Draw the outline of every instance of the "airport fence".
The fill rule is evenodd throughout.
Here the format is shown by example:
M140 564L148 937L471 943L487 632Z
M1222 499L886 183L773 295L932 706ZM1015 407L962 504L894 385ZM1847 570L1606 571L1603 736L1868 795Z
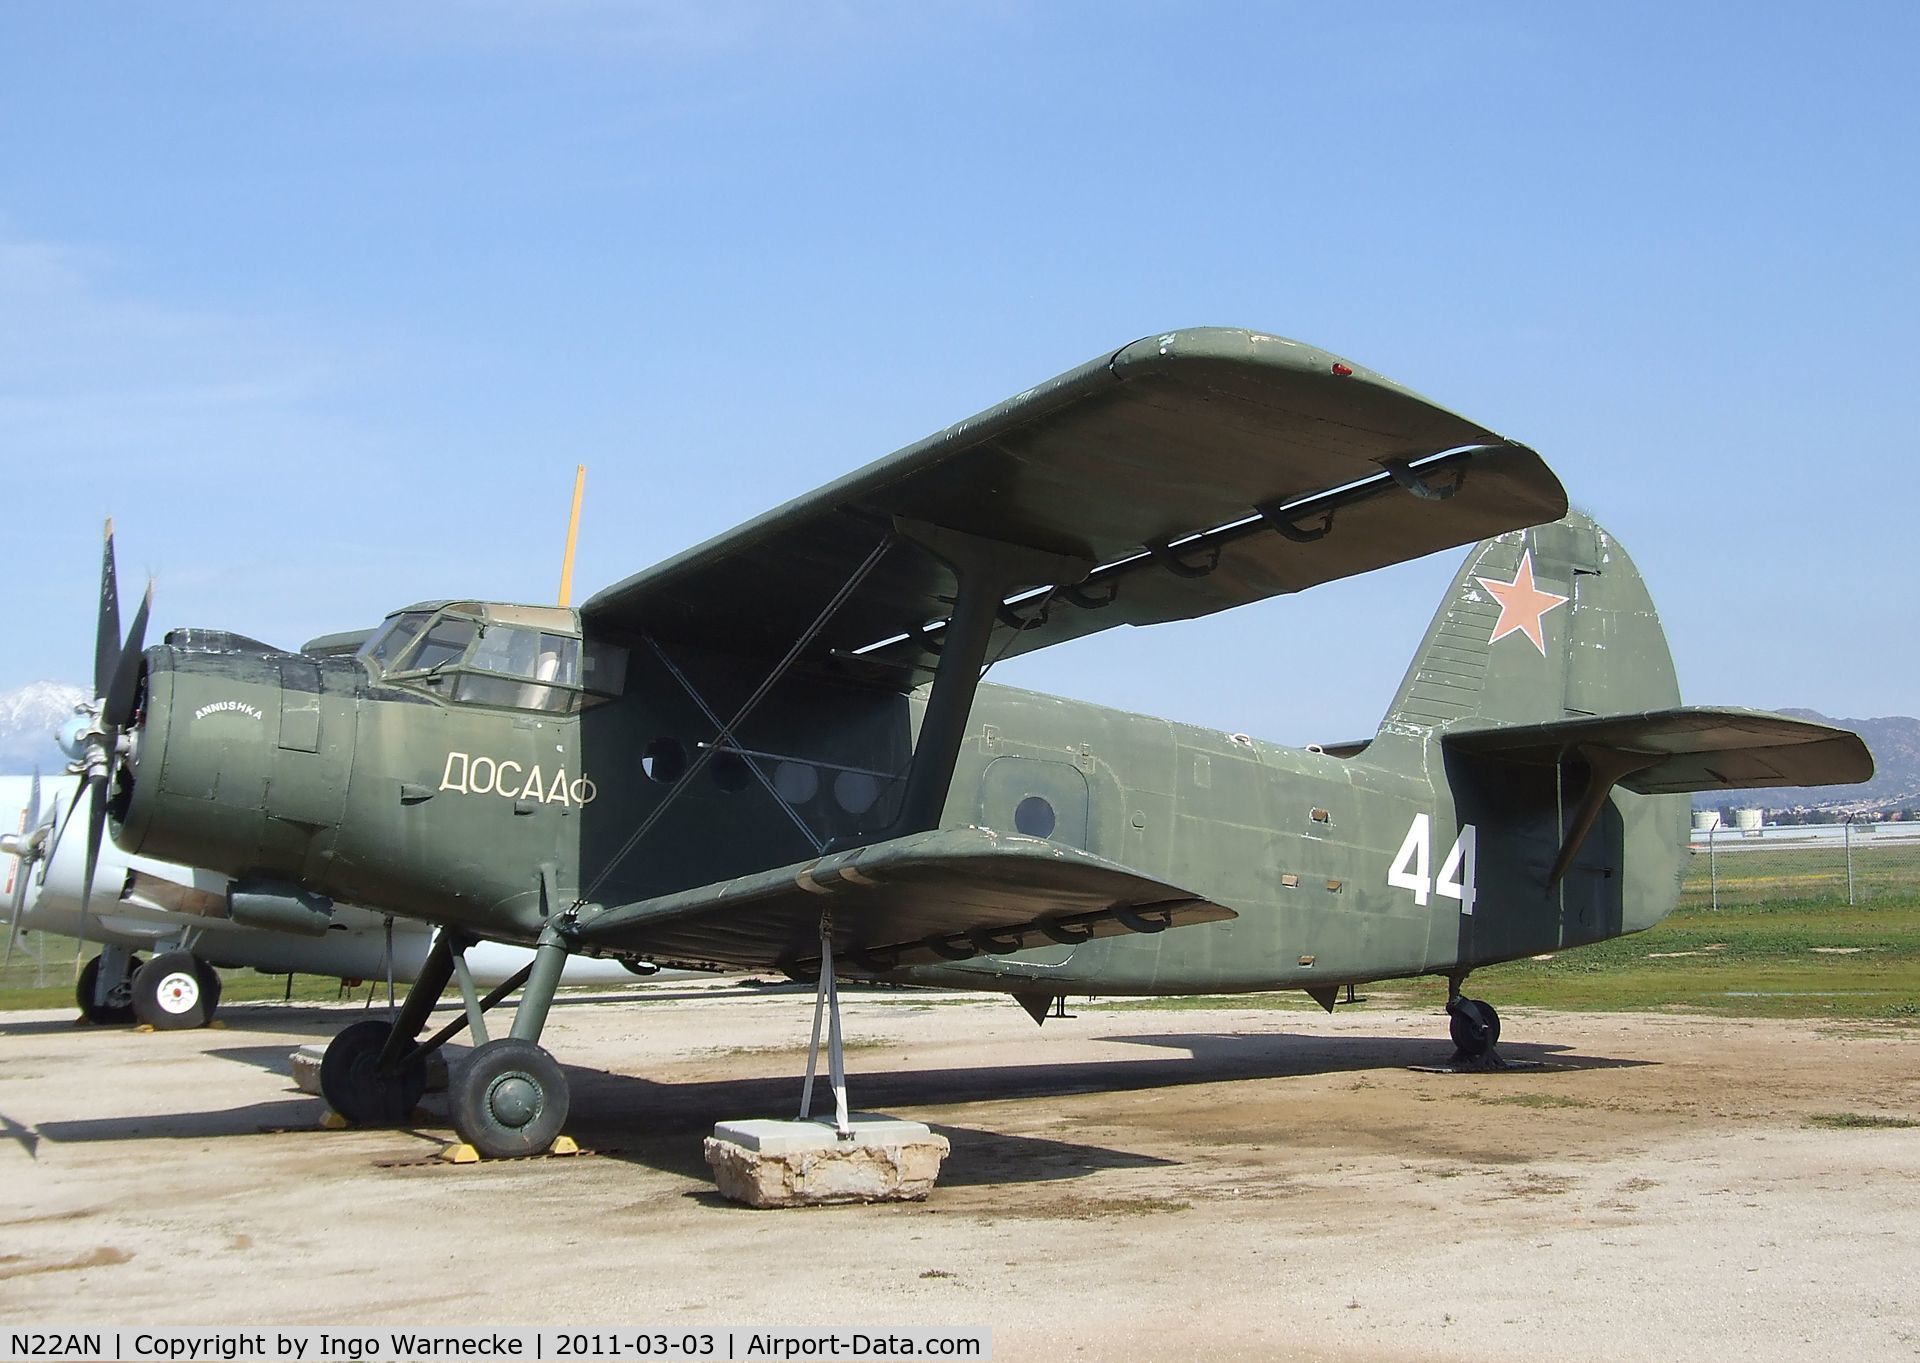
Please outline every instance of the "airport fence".
M0 997L10 996L16 991L42 991L57 990L64 985L70 991L80 947L77 939L27 931L16 940L12 954L0 967ZM0 934L6 930L0 925Z
M1813 905L1869 907L1878 904L1920 901L1920 841L1895 841L1871 834L1834 838L1783 847L1742 845L1737 834L1722 834L1710 840L1702 835L1695 841L1682 888L1681 908L1702 909L1788 903Z

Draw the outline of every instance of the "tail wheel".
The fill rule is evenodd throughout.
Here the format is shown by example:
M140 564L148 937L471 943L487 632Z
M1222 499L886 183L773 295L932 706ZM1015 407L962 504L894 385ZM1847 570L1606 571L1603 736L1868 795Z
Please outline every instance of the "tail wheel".
M136 1021L132 1002L131 975L140 966L137 958L130 962L129 975L110 987L105 1003L98 1002L97 989L102 959L98 955L84 966L76 984L76 1001L85 1020L96 1025L125 1025Z
M1476 1059L1488 1053L1497 1043L1500 1033L1500 1020L1496 1010L1484 1001L1460 997L1449 1006L1451 1038L1460 1054L1468 1059Z
M134 1016L142 1023L160 1030L184 1030L204 1026L209 1016L209 999L202 973L204 966L190 951L172 950L157 954L132 976L131 1003Z
M449 1088L449 1104L454 1125L460 1137L486 1158L509 1158L546 1152L560 1133L569 1111L570 1097L565 1075L551 1055L533 1042L505 1037L474 1049Z

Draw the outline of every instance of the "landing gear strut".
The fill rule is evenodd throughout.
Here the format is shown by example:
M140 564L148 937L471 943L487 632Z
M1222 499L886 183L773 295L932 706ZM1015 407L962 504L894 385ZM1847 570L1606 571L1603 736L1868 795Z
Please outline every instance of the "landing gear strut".
M509 1037L488 1041L481 1016L488 1004L478 1004L462 958L458 965L470 1022L480 1043L449 1087L449 1104L455 1128L461 1138L485 1158L507 1158L541 1153L551 1145L565 1123L571 1102L567 1080L555 1059L537 1044L568 953L556 935L543 938L536 949Z
M454 929L442 929L393 1023L369 1020L344 1029L329 1046L321 1065L321 1091L334 1111L355 1125L396 1125L407 1120L425 1089L426 1057L460 1032L471 1027L477 1044L465 1064L453 1073L448 1092L453 1123L460 1138L486 1158L502 1158L540 1153L552 1144L568 1116L570 1095L564 1074L551 1055L537 1044L569 950L551 929L537 945L533 962L482 999L478 997L463 955L472 939ZM462 1016L422 1042L417 1038L448 983L457 981L465 1005ZM509 1038L489 1039L483 1015L524 984Z

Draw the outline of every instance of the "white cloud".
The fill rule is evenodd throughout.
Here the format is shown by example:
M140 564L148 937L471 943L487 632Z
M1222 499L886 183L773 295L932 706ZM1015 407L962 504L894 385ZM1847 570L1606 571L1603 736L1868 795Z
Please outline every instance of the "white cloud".
M235 433L263 431L340 378L338 367L253 319L163 303L116 287L113 261L97 251L0 234L0 457L98 470L134 460L187 467L232 451Z

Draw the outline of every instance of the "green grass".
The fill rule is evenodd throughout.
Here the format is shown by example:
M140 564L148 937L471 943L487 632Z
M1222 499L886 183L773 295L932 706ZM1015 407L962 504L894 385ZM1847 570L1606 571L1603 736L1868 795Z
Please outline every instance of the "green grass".
M1490 1093L1474 1094L1478 1101L1494 1105L1515 1106L1539 1109L1584 1108L1592 1105L1581 1100L1550 1092L1523 1092L1506 1094Z
M1871 1114L1845 1112L1812 1114L1807 1119L1809 1124L1826 1128L1847 1129L1879 1128L1884 1129L1907 1129L1920 1127L1920 1120Z
M1920 1024L1920 845L1855 845L1853 906L1848 906L1845 855L1836 847L1720 852L1713 867L1705 853L1690 858L1678 908L1668 919L1644 933L1554 955L1549 961L1520 961L1476 971L1472 992L1507 1005L1622 1011L1676 1010L1744 1016L1842 1018ZM1719 909L1713 907L1713 879L1718 881Z
M1513 962L1475 972L1473 992L1506 1005L1633 1011L1673 1009L1751 1016L1848 1018L1920 1023L1920 895L1903 901L1884 900L1864 908L1777 901L1713 909L1686 905L1648 932L1557 954L1548 959Z

